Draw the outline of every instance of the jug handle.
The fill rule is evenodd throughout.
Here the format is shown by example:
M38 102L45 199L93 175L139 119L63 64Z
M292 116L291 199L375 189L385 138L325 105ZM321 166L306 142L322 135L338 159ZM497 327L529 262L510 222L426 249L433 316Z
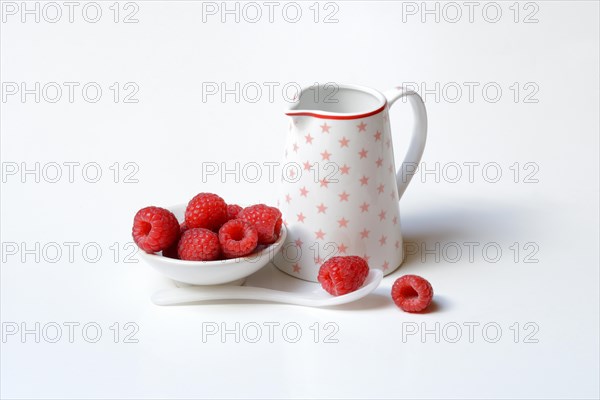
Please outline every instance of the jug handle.
M421 97L415 92L400 86L384 93L388 103L388 109L399 99L405 97L408 99L412 107L414 118L414 122L413 129L409 146L403 162L396 174L396 179L398 190L398 197L401 198L416 171L425 147L427 132L427 115L425 106ZM410 165L414 167L408 174L402 173L407 171L406 167Z

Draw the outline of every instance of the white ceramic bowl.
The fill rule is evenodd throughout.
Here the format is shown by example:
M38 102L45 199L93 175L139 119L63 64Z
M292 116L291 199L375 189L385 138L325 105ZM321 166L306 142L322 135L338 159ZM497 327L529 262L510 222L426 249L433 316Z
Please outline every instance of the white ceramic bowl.
M247 277L262 268L269 263L281 248L285 240L287 233L286 227L282 224L280 235L276 242L245 257L214 261L190 261L173 259L156 254L149 254L142 251L137 252L138 257L146 262L162 274L176 281L194 285L216 285L234 282ZM175 214L179 221L183 221L186 204L167 208Z

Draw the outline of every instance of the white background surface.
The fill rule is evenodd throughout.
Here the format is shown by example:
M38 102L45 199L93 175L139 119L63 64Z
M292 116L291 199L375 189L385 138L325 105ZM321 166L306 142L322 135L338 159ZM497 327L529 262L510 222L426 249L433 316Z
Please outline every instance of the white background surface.
M535 2L537 23L523 23L524 3L517 24L509 2L501 2L502 16L497 24L485 21L480 2L470 23L465 5L461 21L450 23L449 18L403 14L402 2L338 2L337 23L314 23L310 3L302 3L303 18L293 25L276 12L274 22L221 21L217 15L203 19L201 2L138 2L137 24L113 23L110 2L100 2L104 14L98 23L87 23L77 8L72 22L21 22L19 16L6 15L1 27L1 81L22 83L98 82L104 94L98 103L87 103L76 89L73 104L66 97L55 103L11 96L1 102L1 167L71 162L100 164L103 175L98 183L87 183L78 168L71 184L64 166L62 179L57 184L17 174L3 177L1 196L3 259L1 271L1 317L4 330L11 324L80 323L70 344L66 327L57 344L32 336L8 335L1 346L1 394L3 398L398 397L599 398L598 212L599 8L597 2ZM165 282L144 263L125 263L123 250L115 259L110 247L115 241L122 249L130 240L132 215L142 206L181 204L200 191L215 191L232 203L276 202L275 188L266 177L255 183L215 175L202 182L202 162L232 163L280 161L287 123L282 111L287 104L279 88L271 102L265 91L257 102L202 96L203 82L280 83L349 82L384 90L406 82L424 83L429 90L456 81L463 89L462 98L453 104L454 92L424 95L431 127L423 160L428 169L461 164L463 176L457 183L430 175L415 177L400 204L405 241L433 248L458 242L464 252L452 263L453 254L413 254L373 295L357 303L332 309L314 309L283 305L239 303L163 308L152 305L148 297ZM394 279L410 272L430 279L436 294L432 312L416 316L399 311L388 296ZM71 263L66 250L58 262L7 253L10 242L32 249L37 244L79 242ZM214 335L202 340L205 323L247 326L254 322L264 327L259 343ZM408 104L398 103L391 112L397 157L404 151L410 126ZM136 82L138 103L113 102L110 84ZM115 183L111 164L136 163L138 183ZM85 342L80 327L91 321L100 325L104 333L97 343ZM303 328L298 343L287 343L280 326L292 322ZM97 243L103 254L97 263L85 261L80 249L87 243ZM485 181L481 166L497 162L503 175L496 184ZM487 342L480 328L487 323L496 323L503 330L496 344ZM486 261L480 251L486 243L497 243L503 254L496 263ZM503 94L495 104L483 97L481 88L490 81L500 86ZM402 337L408 327L434 329L439 322L439 344L433 334ZM136 343L123 343L124 323L137 323ZM324 343L324 323L336 323L338 343ZM529 241L538 247L537 263L523 263ZM527 162L537 165L536 183L524 183ZM481 162L469 183L465 162ZM110 325L121 323L120 343L114 343ZM273 343L268 342L267 322L277 322ZM317 344L309 327L318 322L322 331ZM540 328L526 344L525 325ZM464 82L478 82L472 102ZM471 261L464 242L478 242ZM471 343L465 323L478 323ZM521 250L516 263L510 246L516 241ZM517 82L522 91L517 102L510 87ZM536 104L523 100L537 86ZM455 324L462 326L462 336L453 344ZM521 173L516 183L512 166L517 161ZM510 327L520 323L518 343Z

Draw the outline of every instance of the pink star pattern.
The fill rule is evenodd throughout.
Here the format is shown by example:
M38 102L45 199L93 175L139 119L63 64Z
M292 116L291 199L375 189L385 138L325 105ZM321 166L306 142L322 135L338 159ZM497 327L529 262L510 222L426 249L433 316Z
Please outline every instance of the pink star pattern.
M361 212L365 213L363 212L368 212L369 210L370 205L368 203L364 202L364 203L360 205L361 211Z
M386 244L387 239L388 238L384 235L383 234L379 240L380 245L382 246Z
M396 265L402 245L397 227L400 223L397 208L388 199L397 200L395 184L392 182L394 171L391 148L392 142L388 126L375 119L366 118L359 120L340 122L331 120L332 126L323 120L309 128L295 123L291 124L291 130L295 137L286 148L286 161L294 161L300 168L290 168L282 178L282 185L289 185L277 202L281 204L288 227L289 240L301 252L305 244L330 242L337 246L336 255L344 255L365 253L364 258L374 266L388 272ZM318 265L325 261L327 257L320 257L317 253L301 260L290 261L285 268L288 273L304 278L312 274L313 261ZM319 163L323 163L334 162L340 173L336 175L318 174L313 177L311 171L316 170ZM359 211L366 214L363 220L353 218ZM328 202L332 209L325 205L324 201ZM336 182L340 185L328 187Z
M365 253L362 258L368 263L370 258L372 258Z

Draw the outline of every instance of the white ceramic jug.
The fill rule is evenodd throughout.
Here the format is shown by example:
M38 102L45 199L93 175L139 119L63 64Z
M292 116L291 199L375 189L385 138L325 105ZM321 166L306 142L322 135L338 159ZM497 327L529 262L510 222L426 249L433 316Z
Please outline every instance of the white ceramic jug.
M404 162L417 166L423 152L426 140L427 123L426 110L421 98L414 92L398 87L384 94L372 89L355 85L336 85L327 87L311 87L303 89L297 100L285 113L291 118L285 152L284 175L279 189L279 204L288 232L286 242L273 261L279 269L293 276L310 281L316 281L320 265L332 256L355 255L365 258L371 268L380 268L387 274L398 268L403 260L403 244L400 229L399 200L406 188L412 175L401 174L402 168L396 172L389 120L389 107L400 98L407 97L413 108L415 119L412 137ZM329 90L328 96L316 96Z

